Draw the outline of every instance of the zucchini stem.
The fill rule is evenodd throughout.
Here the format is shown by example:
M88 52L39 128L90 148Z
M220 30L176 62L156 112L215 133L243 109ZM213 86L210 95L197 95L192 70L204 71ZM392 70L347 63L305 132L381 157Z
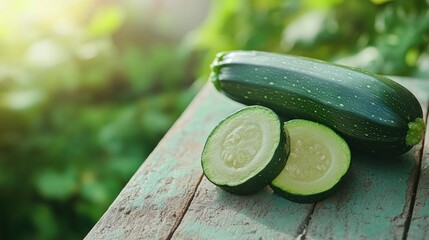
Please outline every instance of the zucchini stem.
M221 52L217 54L216 55L215 59L213 62L210 67L211 67L211 73L209 77L210 80L218 91L221 91L221 86L219 80L220 69L219 64L223 59L223 58L226 53L227 52Z
M409 145L414 145L420 142L424 134L425 128L425 123L423 119L421 118L416 118L415 121L408 123L408 129L406 137L406 144Z

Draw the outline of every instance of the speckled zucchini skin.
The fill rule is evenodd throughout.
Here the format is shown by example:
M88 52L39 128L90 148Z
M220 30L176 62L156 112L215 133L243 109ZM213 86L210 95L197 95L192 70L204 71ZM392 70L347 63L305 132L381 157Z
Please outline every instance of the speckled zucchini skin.
M289 118L300 118L319 122L332 128L345 138L352 148L357 148L366 152L385 155L399 155L406 152L419 142L424 132L424 125L422 109L418 101L412 93L399 84L385 77L363 70L307 58L256 51L233 51L218 54L212 65L211 80L219 91L232 99L245 104L258 104L271 108L280 115Z

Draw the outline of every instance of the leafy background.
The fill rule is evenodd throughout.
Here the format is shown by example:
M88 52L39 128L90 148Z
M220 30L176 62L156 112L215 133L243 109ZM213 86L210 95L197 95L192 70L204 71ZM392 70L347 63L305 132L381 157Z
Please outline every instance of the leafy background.
M429 20L428 1L384 0L284 0L218 0L214 1L184 0L41 0L37 0L0 1L0 129L0 239L82 239L93 226L168 129L181 114L208 76L210 63L217 52L235 49L254 49L307 56L364 68L381 74L417 77L423 81L429 79Z

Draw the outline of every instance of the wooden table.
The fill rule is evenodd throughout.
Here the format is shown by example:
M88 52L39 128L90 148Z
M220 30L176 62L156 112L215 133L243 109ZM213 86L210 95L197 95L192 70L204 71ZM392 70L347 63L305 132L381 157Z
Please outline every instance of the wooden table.
M248 196L238 196L230 194L214 186L203 175L200 163L200 155L205 141L209 133L220 120L243 106L230 100L217 92L211 84L206 84L186 110L135 174L110 207L84 239L257 239L429 239L429 134L409 152L395 159L378 159L353 152L350 173L338 190L330 198L315 204L300 204L289 201L273 193L268 187L256 194ZM429 101L429 81L399 78L394 79L412 91L420 101L426 118Z

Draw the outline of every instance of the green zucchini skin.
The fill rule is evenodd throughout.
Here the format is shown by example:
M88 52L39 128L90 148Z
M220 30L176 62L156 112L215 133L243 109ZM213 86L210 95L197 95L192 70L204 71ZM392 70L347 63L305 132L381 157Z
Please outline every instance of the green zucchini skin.
M232 51L218 54L211 66L212 70L210 79L218 90L233 100L249 105L257 104L271 108L281 116L288 118L298 118L311 120L327 125L343 136L352 147L368 153L394 156L402 154L410 150L412 146L420 142L425 128L421 106L415 96L404 87L390 79L361 69L330 63L308 58L257 51Z

